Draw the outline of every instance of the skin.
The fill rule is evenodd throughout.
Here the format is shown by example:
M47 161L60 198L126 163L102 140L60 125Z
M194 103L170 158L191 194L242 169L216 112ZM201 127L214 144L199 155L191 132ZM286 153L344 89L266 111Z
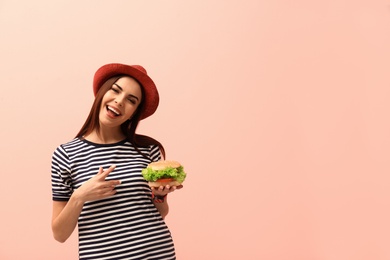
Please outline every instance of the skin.
M99 113L100 131L93 131L84 137L87 140L96 143L104 144L115 143L125 139L125 135L122 131L120 125L131 118L142 100L141 86L135 80L130 77L121 77L105 94L103 98ZM57 201L53 201L52 222L52 229L54 238L60 242L65 242L73 232L77 224L78 218L85 202L103 199L111 196L116 193L115 187L120 184L120 180L115 180L105 181L106 177L115 169L115 164L106 169L100 168L98 173L75 190L67 202ZM157 189L151 187L153 194L163 196L167 194L183 187L182 185L178 186L161 186ZM169 207L166 199L161 203L154 203L163 218L165 218L169 211ZM114 113L109 111L115 111L117 115L114 116Z

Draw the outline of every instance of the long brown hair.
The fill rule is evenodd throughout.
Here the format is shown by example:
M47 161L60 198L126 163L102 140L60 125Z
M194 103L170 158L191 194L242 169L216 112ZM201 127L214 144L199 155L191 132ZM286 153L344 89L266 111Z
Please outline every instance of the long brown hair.
M139 123L140 119L140 110L142 112L143 104L142 100L137 109L131 119L128 120L121 125L122 132L126 135L127 140L132 143L137 151L145 157L146 157L139 149L139 147L146 147L150 145L158 145L162 154L162 158L165 158L165 150L163 146L160 142L153 138L145 135L136 134L135 132ZM104 83L102 85L97 93L91 109L89 114L84 124L76 136L77 137L83 139L83 136L89 134L94 130L98 132L100 131L99 116L100 109L103 97L107 91L111 88L114 83L122 77L128 75L119 75L109 79ZM137 81L141 87L142 97L144 96L143 86Z

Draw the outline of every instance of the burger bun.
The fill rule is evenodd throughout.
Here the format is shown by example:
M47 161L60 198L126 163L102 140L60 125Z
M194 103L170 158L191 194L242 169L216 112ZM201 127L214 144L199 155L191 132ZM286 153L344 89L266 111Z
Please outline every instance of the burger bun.
M148 182L149 186L152 187L157 188L161 186L165 186L164 187L168 185L171 187L174 186L178 186L182 184L175 180L166 181L166 179L161 179L163 180L158 180L154 182Z
M179 162L170 160L163 160L159 161L153 162L148 165L148 168L151 168L153 170L164 170L166 168L170 167L174 168L178 168L182 165Z

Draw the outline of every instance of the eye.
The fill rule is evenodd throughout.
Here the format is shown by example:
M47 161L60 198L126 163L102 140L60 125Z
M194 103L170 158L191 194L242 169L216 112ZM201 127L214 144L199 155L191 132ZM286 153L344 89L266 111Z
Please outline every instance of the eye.
M129 98L128 101L133 104L135 105L136 104L136 100L133 98Z
M117 87L112 86L111 89L113 91L117 93L119 93L119 89L115 88Z

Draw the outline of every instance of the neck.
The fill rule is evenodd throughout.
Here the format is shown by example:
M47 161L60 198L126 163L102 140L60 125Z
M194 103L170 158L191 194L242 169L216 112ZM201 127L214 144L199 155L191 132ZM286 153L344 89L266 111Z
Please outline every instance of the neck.
M107 144L119 142L125 139L127 137L121 132L123 131L103 131L101 128L98 132L95 128L95 130L91 132L91 133L84 136L85 139L92 142L102 144Z

